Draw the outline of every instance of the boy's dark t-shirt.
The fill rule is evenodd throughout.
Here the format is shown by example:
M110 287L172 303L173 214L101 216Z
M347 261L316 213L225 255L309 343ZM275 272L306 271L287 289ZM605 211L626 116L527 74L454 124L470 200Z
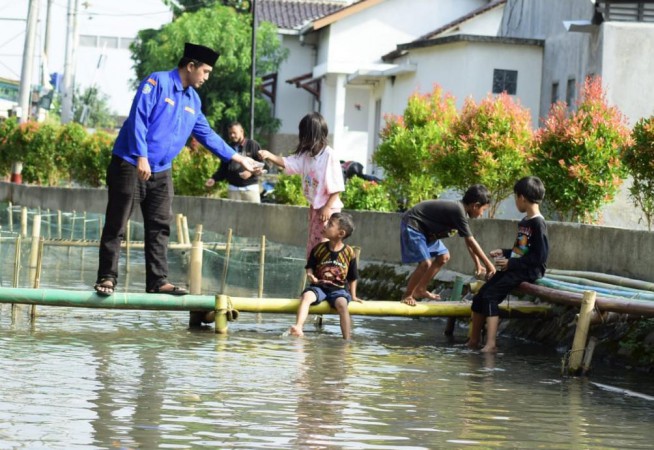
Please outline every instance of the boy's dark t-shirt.
M507 271L525 271L535 279L543 277L546 269L546 262L548 257L549 247L547 233L547 225L542 215L538 215L531 218L524 217L518 224L518 231L516 239L512 249L503 249L503 255L509 259L507 269Z
M312 250L305 268L312 269L314 275L319 281L318 285L326 291L331 291L345 288L347 282L358 280L358 273L356 255L352 247L345 245L340 251L332 251L329 247L329 241L318 243Z
M459 236L464 237L471 237L472 233L469 227L467 215L462 202L443 200L428 200L417 204L406 212L403 217L403 221L409 226L421 232L427 237L427 241L431 243L436 240L446 238L452 236L458 232Z

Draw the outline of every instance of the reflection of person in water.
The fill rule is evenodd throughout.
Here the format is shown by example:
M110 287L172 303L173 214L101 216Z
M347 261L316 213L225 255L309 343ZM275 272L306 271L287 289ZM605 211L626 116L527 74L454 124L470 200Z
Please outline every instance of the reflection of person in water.
M345 343L326 345L321 339L308 341L302 340L294 341L295 348L302 353L303 363L298 366L298 375L294 383L298 393L296 413L297 427L297 440L293 443L295 448L315 448L317 439L324 443L327 439L326 447L332 448L341 447L342 442L336 441L335 434L342 432L342 426L346 396L346 390L349 384L347 378L352 366L351 346Z

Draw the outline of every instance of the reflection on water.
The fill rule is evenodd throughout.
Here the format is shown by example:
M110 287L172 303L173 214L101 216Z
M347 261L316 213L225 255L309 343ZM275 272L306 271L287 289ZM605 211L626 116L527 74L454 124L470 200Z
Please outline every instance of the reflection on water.
M337 317L329 316L323 332L308 332L305 339L281 337L293 317L266 315L258 322L255 314L242 314L227 336L215 335L212 330L192 332L186 329L187 313L170 313L90 310L40 307L37 322L31 325L23 311L12 322L9 305L0 309L0 448L276 448L354 448L387 449L467 448L647 448L653 440L654 404L649 400L602 389L585 380L560 378L559 355L540 348L503 342L506 353L492 356L470 352L463 345L465 330L458 330L453 343L442 337L443 321L367 318L354 318L356 334L352 343L341 342ZM636 374L615 374L598 372L592 381L653 395L654 388Z

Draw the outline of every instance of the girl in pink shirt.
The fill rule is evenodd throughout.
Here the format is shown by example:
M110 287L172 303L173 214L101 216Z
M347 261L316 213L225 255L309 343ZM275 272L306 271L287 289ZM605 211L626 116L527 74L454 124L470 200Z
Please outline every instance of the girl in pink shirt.
M343 206L338 193L344 191L344 182L340 162L332 148L327 145L328 129L327 123L321 114L314 112L308 114L302 118L299 124L299 142L296 151L288 157L281 157L273 154L266 150L259 151L260 157L265 160L269 160L278 166L283 168L285 174L300 174L302 178L303 192L310 205L309 214L309 235L307 245L307 255L309 255L313 247L324 240L322 233L325 224L329 219L332 213L341 211Z

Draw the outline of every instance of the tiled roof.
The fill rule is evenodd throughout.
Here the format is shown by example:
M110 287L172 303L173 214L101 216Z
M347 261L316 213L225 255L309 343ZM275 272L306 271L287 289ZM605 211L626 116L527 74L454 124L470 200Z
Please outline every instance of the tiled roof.
M259 0L257 3L257 13L259 20L271 22L281 29L299 29L308 22L328 15L347 6L351 2L322 0Z

